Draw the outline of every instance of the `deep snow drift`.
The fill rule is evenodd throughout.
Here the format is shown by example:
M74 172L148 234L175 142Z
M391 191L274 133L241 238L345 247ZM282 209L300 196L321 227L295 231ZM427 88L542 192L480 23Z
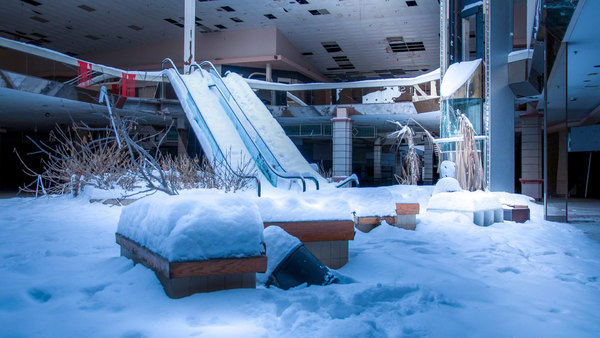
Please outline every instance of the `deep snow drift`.
M398 186L364 190L366 195L392 196L393 201L416 201L422 204L415 232L383 225L366 234L359 232L350 244L349 263L337 271L355 282L325 286L302 286L286 291L275 288L240 289L193 295L179 300L168 299L152 271L121 256L114 237L122 208L93 203L84 198L14 198L0 201L0 336L88 337L275 336L555 336L597 337L600 333L600 246L571 225L542 221L542 207L531 203L532 220L524 224L505 222L486 227L476 227L469 218L459 213L426 213L431 187ZM349 206L356 205L373 212L381 206L371 205L360 189L337 191L342 194L356 194L355 198L344 203ZM305 205L319 205L319 195L290 193L286 200L310 199ZM503 202L528 203L521 196L497 194ZM250 191L238 197L256 200Z

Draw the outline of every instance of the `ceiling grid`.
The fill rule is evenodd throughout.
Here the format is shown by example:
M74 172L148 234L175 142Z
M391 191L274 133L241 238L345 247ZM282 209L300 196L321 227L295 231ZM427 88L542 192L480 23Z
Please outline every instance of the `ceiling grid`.
M237 0L196 1L197 33L276 27L302 53L313 53L306 58L323 74L343 74L347 72L375 75L374 70L389 69L404 69L410 71L405 76L416 76L423 69L431 70L439 67L439 4L437 0L418 0L410 7L407 1L391 0ZM175 23L183 24L183 1L159 0L98 1L70 0L53 1L47 0L36 0L37 5L22 1L7 2L0 13L0 36L36 43L55 50L81 55L164 39L172 38L182 34L183 29ZM405 43L422 42L425 50L394 53L386 38L403 36ZM339 66L331 56L345 56L355 68L326 71ZM322 42L336 41L343 51L330 53L323 48ZM43 18L46 22L37 21L31 17ZM94 41L90 36L99 38Z

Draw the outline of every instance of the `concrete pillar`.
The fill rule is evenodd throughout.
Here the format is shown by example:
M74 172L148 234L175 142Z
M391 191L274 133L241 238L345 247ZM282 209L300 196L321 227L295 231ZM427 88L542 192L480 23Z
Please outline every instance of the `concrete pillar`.
M381 172L381 150L382 146L381 143L382 139L378 137L375 142L374 147L374 178L375 182L376 182L380 181L382 177Z
M487 18L488 29L485 35L486 55L486 101L487 126L489 138L486 150L486 169L488 188L492 191L500 191L513 192L515 179L514 154L514 96L508 85L508 67L507 58L512 49L511 23L509 19L512 15L512 2L507 3L503 1L483 1L484 14Z
M332 136L333 152L332 156L333 162L333 177L344 177L349 176L352 172L352 120L348 116L348 108L338 107L336 110L336 117L332 119Z
M266 74L266 82L273 82L272 73L272 65L269 63L267 63L265 72ZM275 95L275 91L270 91L270 95L271 99L270 98L271 104L271 105L275 105L276 96Z
M424 145L424 154L423 169L423 173L422 178L424 185L433 185L433 168L434 156L433 145L427 140L425 140Z
M184 73L188 73L190 66L194 61L195 57L195 0L185 0L184 7Z
M521 184L521 193L541 201L542 196L543 174L542 142L543 138L542 130L543 122L543 115L534 111L520 116L521 120L521 128L522 132L521 145L521 176L519 180Z

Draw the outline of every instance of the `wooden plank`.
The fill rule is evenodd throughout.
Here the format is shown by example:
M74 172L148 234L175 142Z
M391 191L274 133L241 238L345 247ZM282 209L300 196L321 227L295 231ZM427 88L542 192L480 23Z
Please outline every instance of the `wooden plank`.
M303 242L331 241L342 240L354 240L354 222L349 220L345 221L317 221L295 222L265 222L264 227L275 225L280 227L290 234L296 237Z
M419 214L419 204L417 203L396 203L396 211L397 215L414 215Z
M166 277L171 278L189 277L215 275L228 274L237 274L249 272L266 272L267 260L266 256L235 258L214 259L202 261L170 262L166 259L143 246L119 234L116 234L116 242L128 253L126 256L135 262L143 265Z
M164 258L155 253L143 246L117 233L115 235L117 243L127 252L126 256L131 259L136 263L140 263L156 272L161 274L167 278L169 275L169 262Z
M265 272L267 267L267 256L258 256L256 257L230 258L226 259L214 259L203 261L171 262L170 265L170 278L190 277L203 276L218 275L237 274L251 272Z
M377 216L367 216L365 217L356 217L356 222L357 224L368 225L379 225L381 222L381 218Z

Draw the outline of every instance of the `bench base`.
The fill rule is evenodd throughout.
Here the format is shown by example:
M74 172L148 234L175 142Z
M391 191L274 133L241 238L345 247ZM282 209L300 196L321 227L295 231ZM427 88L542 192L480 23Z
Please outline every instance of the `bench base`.
M303 244L316 258L329 268L338 269L344 266L348 261L349 245L347 240L340 240L336 241L307 242Z
M241 258L215 259L204 261L170 262L143 246L116 233L116 241L121 246L120 255L133 260L134 264L140 263L153 271L162 285L166 294L171 298L181 298L197 293L239 288L256 288L256 272L264 272L266 268L266 256Z
M312 254L320 261L329 268L336 269L343 267L348 261L348 241L354 239L354 223L349 220L336 220L332 221L307 221L285 222L265 222L263 226L267 227L271 225L279 226L291 235L297 237Z

